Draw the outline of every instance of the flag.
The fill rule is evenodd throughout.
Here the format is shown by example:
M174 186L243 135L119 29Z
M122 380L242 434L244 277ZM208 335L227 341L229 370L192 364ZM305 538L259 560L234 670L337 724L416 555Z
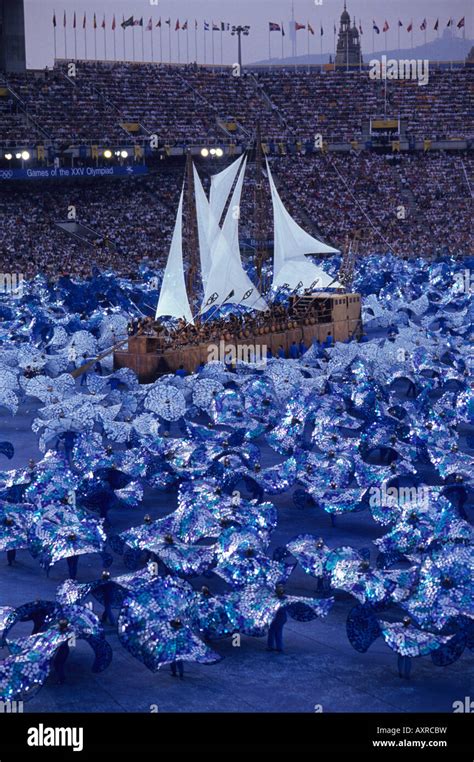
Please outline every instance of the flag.
M375 20L373 20L373 30L378 34L380 34L380 30L376 23L375 24Z
M65 28L66 26L66 13L64 10L63 25Z
M83 29L87 28L86 27L86 13L84 13L83 22Z
M93 28L96 29L97 27L96 15L94 12L93 21Z
M188 20L187 20L183 23L182 28L182 30L187 30L188 28Z
M169 19L165 20L165 23L170 26L171 26L171 18L167 18Z
M56 22L56 16L54 12L53 15L53 20L52 18L53 27L56 27L57 23Z
M140 20L134 20L133 22L133 26L143 26L143 18L142 16Z
M73 29L76 29L76 13L74 10L73 23Z
M178 31L180 29L180 25L179 18L176 22L175 29L175 31Z
M295 31L303 30L307 27L306 26L297 22L295 22Z
M307 24L308 32L312 34L313 35L315 34L314 30L310 24L309 21Z
M105 14L104 14L102 23L101 25L102 29L105 29L106 27Z
M407 28L407 32L411 32L413 28L413 22L411 21Z
M285 34L283 23L281 25L281 29L282 35L284 38Z
M122 28L124 28L124 29L129 26L133 26L134 24L134 17L132 16L127 19L128 20L123 20L121 24Z
M399 27L403 27L403 22L400 20L398 20L398 25Z
M198 28L198 22L199 21L195 20L195 30L199 29Z
M321 23L320 30L320 36L323 36L324 35L324 31Z
M450 27L452 25L453 21L453 20L454 19L450 18L447 23L447 27Z
M116 23L115 14L113 15L112 26L112 30L115 31L116 27Z
M465 17L462 17L458 23L457 26L458 30L459 29L463 28L465 25Z
M363 35L363 28L362 30L361 22L359 22L359 34L362 35Z
M335 23L334 24L334 28L333 30L335 36L337 32L337 31Z
M209 22L204 21L204 31L209 31Z
M389 29L389 25L387 21L386 19L383 28L382 32L387 32Z
M426 18L425 18L420 26L420 30L425 31L427 27L427 25Z
M270 22L269 23L269 31L272 32L277 31L281 31L281 28L279 24L278 23Z
M159 20L156 24L156 28L157 27L161 28L162 25L161 20L161 16Z
M212 23L212 31L220 31L220 29L219 25L213 22Z
M437 19L434 26L434 30L437 31L439 27L439 19Z
M148 24L146 28L146 31L152 31L153 25L152 18L150 18Z

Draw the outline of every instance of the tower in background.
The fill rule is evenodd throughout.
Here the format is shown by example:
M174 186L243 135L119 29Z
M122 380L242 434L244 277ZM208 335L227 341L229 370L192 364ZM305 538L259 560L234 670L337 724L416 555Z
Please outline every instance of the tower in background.
M344 2L344 9L341 16L339 34L337 43L335 63L336 68L344 68L348 70L358 67L362 64L361 45L359 34L355 21L351 27L350 17L346 7L346 2Z
M9 72L21 72L26 70L25 37L24 14L24 0L0 0L0 71Z

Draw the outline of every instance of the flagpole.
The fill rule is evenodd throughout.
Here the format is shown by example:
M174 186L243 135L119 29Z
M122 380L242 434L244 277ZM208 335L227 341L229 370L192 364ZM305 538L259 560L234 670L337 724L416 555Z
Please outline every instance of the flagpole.
M168 26L169 28L169 65L171 65L172 61L172 55L171 36L171 19L170 22Z
M150 31L151 33L151 57L153 63L154 61L154 49L153 28L153 24L152 22Z
M334 61L335 63L336 53L337 55L336 36L336 28L335 21L333 21L333 35L334 43L333 41L334 49Z
M175 30L177 32L178 48L178 63L180 63L180 31L179 29Z
M411 47L413 50L414 45L413 34L413 19L411 22Z
M284 57L284 33L283 21L282 24L282 30L281 39L282 57L282 61Z
M161 17L160 20L160 28L159 26L160 32L160 62L162 65L163 61L163 57L162 40L162 30Z
M66 24L66 18L64 15L64 41L65 55L66 60L67 58L67 43Z
M85 59L86 60L88 59L87 48L87 41L86 22L86 17L84 16L83 26L84 36Z
M107 59L107 49L106 32L105 15L104 18L103 28L104 38L104 57L106 61Z
M205 31L206 33L205 24L203 27L203 36L204 56L204 64L208 63L207 62L207 51L206 40L206 36Z
M57 49L56 30L56 22L57 24L56 18L55 11L53 11L54 15L53 29L54 39L54 57L55 61L57 57Z
M144 27L143 22L141 27L142 45L142 61L143 63L145 59L144 54Z
M195 61L197 64L198 58L198 37L196 21L195 19L194 39L195 47Z
M215 59L215 53L214 34L214 22L212 21L211 33L212 35L212 64L214 67Z
M126 46L125 31L125 27L122 27L123 31L123 59L125 62L126 58Z
M310 51L310 39L309 22L307 22L307 50L308 64L307 69L309 75L310 69L309 61Z
M97 42L96 35L97 31L96 24L96 20L94 20L94 58L96 62L97 60Z
M135 63L135 27L133 24L132 29L132 54L133 60Z
M398 51L400 51L400 25L397 21L398 37Z
M220 53L221 63L221 70L222 72L223 64L223 35L222 22L221 21L220 45L221 45Z
M74 31L74 57L76 61L77 59L77 38L76 19L76 14L74 11L74 21L73 25Z
M189 64L189 23L187 23L186 32L186 63Z
M269 65L271 68L271 33L270 26L269 24L268 32L268 36L269 54Z
M114 57L114 61L116 61L117 60L116 55L116 30L114 26L113 33L113 45Z
M372 28L372 46L373 54L375 51L375 38L374 25Z

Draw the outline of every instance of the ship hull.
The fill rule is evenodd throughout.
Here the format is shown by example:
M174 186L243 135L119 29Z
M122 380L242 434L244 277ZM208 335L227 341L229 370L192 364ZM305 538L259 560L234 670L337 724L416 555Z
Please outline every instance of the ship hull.
M359 294L345 294L335 293L309 297L313 305L316 300L321 306L318 318L305 318L302 309L305 305L303 299L297 299L296 303L301 314L296 314L284 330L274 330L262 328L256 333L248 333L242 338L232 337L228 334L224 334L215 342L208 341L201 343L185 344L178 347L166 346L162 339L146 336L134 336L129 338L127 350L114 352L114 369L131 368L137 375L140 383L153 383L159 376L176 372L182 366L188 374L195 372L197 368L212 360L254 362L265 362L268 347L271 351L271 355L276 358L282 350L288 358L294 341L298 346L302 340L308 349L316 341L323 345L329 338L335 342L358 340L362 335L361 306Z

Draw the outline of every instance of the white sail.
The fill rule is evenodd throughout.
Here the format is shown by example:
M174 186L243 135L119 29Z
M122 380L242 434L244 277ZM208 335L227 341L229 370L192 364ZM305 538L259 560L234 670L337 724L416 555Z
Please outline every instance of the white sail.
M202 282L205 287L211 266L211 252L212 244L218 234L219 230L218 224L211 212L209 203L200 178L194 163L193 168L195 195L197 221Z
M337 249L330 247L304 231L293 219L285 207L277 191L268 162L266 159L267 170L271 190L274 218L274 262L272 288L275 290L286 284L290 289L307 288L311 287L320 289L330 285L335 288L341 285L336 282L332 283L332 278L306 258L306 254L326 254L339 253Z
M266 303L242 266L239 244L239 231L238 227L239 215L237 211L240 207L240 203L247 159L245 159L229 205L223 225L213 244L211 254L211 267L206 283L202 311L211 306L217 307L224 303L229 304L240 304L249 308L259 310L267 309ZM215 219L211 212L211 220Z
M210 210L219 225L223 212L243 160L244 153L239 158L222 171L216 174L211 177L210 202Z
M192 315L187 294L184 273L183 263L182 240L183 194L182 190L179 203L175 225L167 262L161 287L159 299L156 311L156 318L163 316L171 316L177 318L183 318L189 323L193 323Z

